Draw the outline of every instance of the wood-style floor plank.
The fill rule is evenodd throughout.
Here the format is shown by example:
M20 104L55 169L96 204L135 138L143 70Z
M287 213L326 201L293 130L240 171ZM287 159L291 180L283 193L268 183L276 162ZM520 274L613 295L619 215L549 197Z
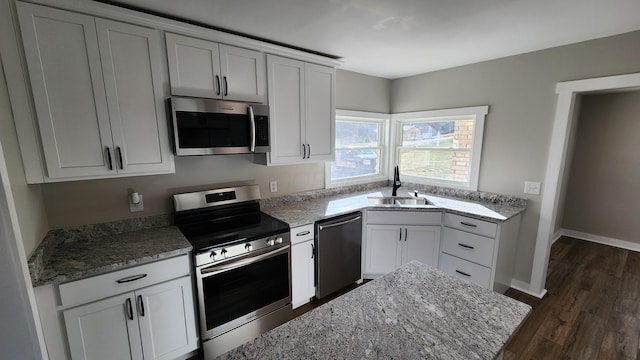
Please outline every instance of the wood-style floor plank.
M546 284L548 294L542 299L536 299L512 289L504 294L517 300L527 303L533 307L532 313L507 346L504 353L504 359L640 359L640 253L571 238L563 237L553 244L551 251Z

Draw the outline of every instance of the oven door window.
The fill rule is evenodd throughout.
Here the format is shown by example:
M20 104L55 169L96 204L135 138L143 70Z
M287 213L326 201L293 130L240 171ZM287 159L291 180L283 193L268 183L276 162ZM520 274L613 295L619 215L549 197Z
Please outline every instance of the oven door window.
M289 297L289 253L285 252L279 255L262 260L234 269L202 279L207 331L213 329L228 322L249 314L275 302Z
M244 114L230 114L187 112L177 111L176 115L179 146L183 148L235 147L248 147L250 142L250 120L248 115Z

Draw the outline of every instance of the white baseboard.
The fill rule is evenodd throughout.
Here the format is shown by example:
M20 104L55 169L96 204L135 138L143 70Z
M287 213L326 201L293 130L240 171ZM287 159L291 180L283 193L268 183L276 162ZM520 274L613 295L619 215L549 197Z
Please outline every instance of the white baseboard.
M563 236L563 229L561 229L557 231L552 235L552 239L551 244L555 243L555 242Z
M602 236L585 233L566 229L561 229L557 232L562 236L566 236L597 243L616 247L634 251L640 252L640 243L637 243L613 238Z
M530 290L530 284L520 280L512 279L510 286L512 288L519 291L538 298L542 299L547 292L546 288L545 290L544 288L542 292L538 293Z

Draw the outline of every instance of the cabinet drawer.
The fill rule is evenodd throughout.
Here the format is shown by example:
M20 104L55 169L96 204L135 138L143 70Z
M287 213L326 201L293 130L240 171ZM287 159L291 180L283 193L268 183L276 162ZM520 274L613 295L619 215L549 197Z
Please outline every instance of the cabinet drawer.
M186 275L190 275L190 264L188 255L181 256L129 268L113 272L87 278L59 285L61 301L62 306L67 306L85 303L95 300L130 291Z
M462 216L453 214L445 213L444 220L445 218L444 225L450 227L455 228L477 234L493 238L495 238L497 229L497 224L490 222Z
M445 227L442 239L442 251L460 258L474 262L487 267L491 267L493 258L494 248L494 239L469 233L462 231Z
M292 245L300 243L306 241L314 239L314 224L307 224L309 225L298 226L300 227L291 228L291 241Z
M442 211L387 211L367 210L367 224L387 224L410 225L441 225L442 221Z
M491 279L491 270L485 267L441 252L439 264L439 268L445 272L452 275L486 288L491 289L490 283Z

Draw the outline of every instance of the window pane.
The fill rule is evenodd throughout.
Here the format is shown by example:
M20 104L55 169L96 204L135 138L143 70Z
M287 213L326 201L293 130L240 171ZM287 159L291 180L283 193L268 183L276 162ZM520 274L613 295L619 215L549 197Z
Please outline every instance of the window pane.
M470 178L470 152L464 151L430 150L411 148L402 148L399 153L401 173L409 175L463 182L468 182Z
M333 180L359 176L374 175L378 174L380 170L380 149L368 149L342 150L336 149L335 161L331 165L331 179Z
M379 146L379 123L336 120L336 148L353 147L375 147Z
M403 123L402 128L402 147L423 148L471 149L473 142L473 135L474 119L457 119L459 120L435 121L415 121L408 123Z

